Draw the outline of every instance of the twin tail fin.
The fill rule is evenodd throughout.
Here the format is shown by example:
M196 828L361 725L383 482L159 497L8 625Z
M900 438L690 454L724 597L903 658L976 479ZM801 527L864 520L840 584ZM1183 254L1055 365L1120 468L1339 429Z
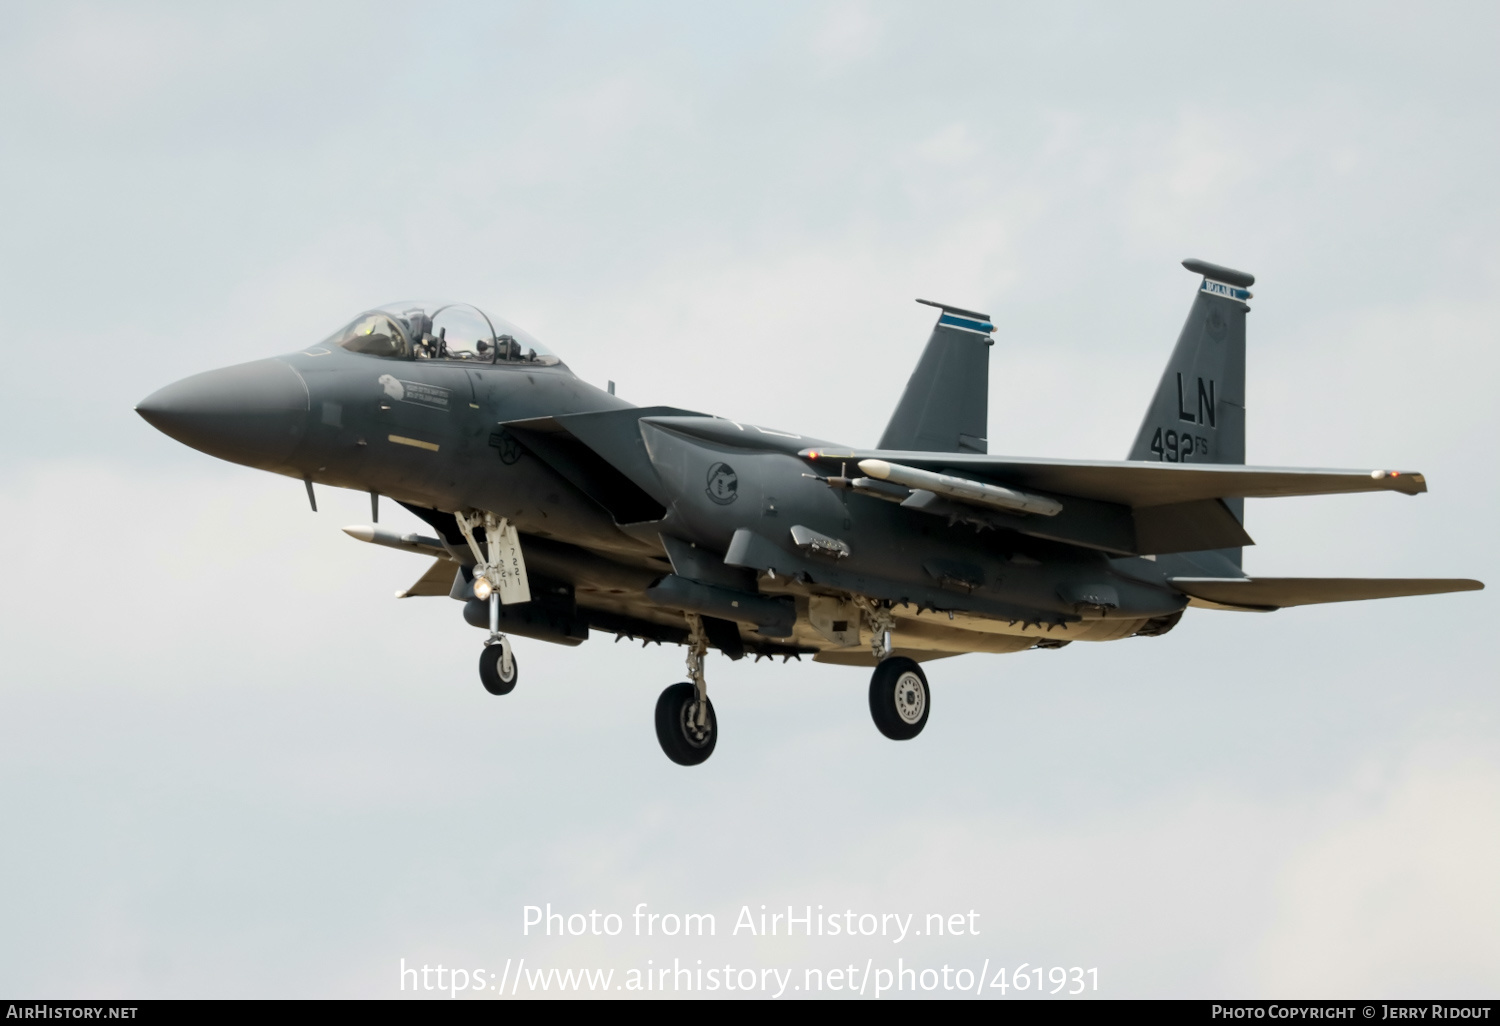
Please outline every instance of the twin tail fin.
M1245 465L1246 414L1245 401L1246 323L1254 275L1196 259L1187 259L1182 266L1203 277L1186 320L1127 459L1133 461ZM1220 500L1243 525L1244 499ZM1217 550L1236 566L1241 565L1241 549Z
M988 315L942 303L919 299L920 303L938 308L941 312L912 375L877 447L883 450L950 452L987 454L989 350L994 328Z

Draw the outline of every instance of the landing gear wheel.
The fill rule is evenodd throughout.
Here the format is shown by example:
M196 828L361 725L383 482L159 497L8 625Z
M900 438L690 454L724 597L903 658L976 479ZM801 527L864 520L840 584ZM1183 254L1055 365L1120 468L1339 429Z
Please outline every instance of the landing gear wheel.
M692 682L683 682L667 687L659 697L655 712L655 724L659 742L666 756L679 765L689 766L701 764L713 753L717 739L716 718L711 700L707 700L706 721L701 728L698 724L698 690Z
M514 690L518 679L518 664L512 651L510 658L510 666L508 676L505 672L504 657L508 645L496 644L487 646L481 651L479 670L481 681L486 691L493 695L505 695Z
M889 657L878 664L872 677L869 692L869 702L872 716L877 727L885 736L894 740L908 740L916 737L926 725L930 708L930 694L925 676L916 661L903 657Z

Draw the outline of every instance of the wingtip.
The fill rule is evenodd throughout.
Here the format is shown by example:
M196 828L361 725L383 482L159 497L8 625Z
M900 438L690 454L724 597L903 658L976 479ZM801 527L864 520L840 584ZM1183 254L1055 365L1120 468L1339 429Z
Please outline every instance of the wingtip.
M1371 478L1381 482L1390 488L1408 495L1415 495L1424 493L1428 490L1424 475L1418 472L1387 470L1374 470L1370 472Z

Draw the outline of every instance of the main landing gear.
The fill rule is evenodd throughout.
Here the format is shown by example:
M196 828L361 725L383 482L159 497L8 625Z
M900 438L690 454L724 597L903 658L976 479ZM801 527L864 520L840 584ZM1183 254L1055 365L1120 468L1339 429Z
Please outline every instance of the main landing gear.
M882 734L893 740L907 740L916 737L926 724L930 708L930 699L927 681L919 665L913 660L903 657L888 657L878 664L872 676L869 691L869 705L875 724Z
M887 737L894 740L908 740L916 737L926 725L930 708L930 693L924 673L913 659L892 656L892 634L894 627L894 617L889 609L866 599L856 599L863 610L871 632L871 652L879 661L873 674L869 689L869 705L876 727Z
M666 756L677 764L687 766L697 765L707 760L716 746L717 734L716 718L712 704L708 697L703 664L708 645L701 619L697 614L687 614L689 629L687 664L691 680L671 685L659 697L655 712L655 725L659 742Z

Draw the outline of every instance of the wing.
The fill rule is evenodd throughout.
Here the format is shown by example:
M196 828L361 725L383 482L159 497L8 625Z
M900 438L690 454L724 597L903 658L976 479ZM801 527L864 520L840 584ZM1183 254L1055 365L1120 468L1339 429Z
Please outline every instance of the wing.
M1283 468L1213 464L1163 463L1130 461L1083 461L981 456L947 453L817 449L802 451L801 455L826 460L853 460L875 459L927 469L942 469L972 475L1006 485L1119 504L1136 508L1216 499L1250 497L1285 497L1395 490L1412 496L1428 490L1423 474L1405 471Z
M641 412L644 422L709 442L750 449L785 452L832 465L873 459L930 470L944 470L1007 486L1026 488L1136 508L1242 497L1282 497L1395 490L1411 496L1427 491L1424 475L1411 471L1289 468L1182 462L1096 461L992 456L969 453L847 448L800 436L703 416L673 416L650 410ZM596 414L556 418L576 430L593 427ZM625 459L612 459L624 469Z
M1191 599L1190 604L1203 607L1255 611L1266 611L1293 606L1394 597L1437 594L1483 589L1483 584L1477 580L1461 579L1267 578L1245 579L1171 578L1170 584Z
M626 523L659 517L670 498L641 439L643 428L664 430L709 444L794 455L825 467L858 464L868 460L969 478L977 483L1025 490L1056 511L1042 516L986 511L983 525L1123 555L1201 551L1254 544L1224 500L1378 491L1424 492L1427 484L1420 473L1385 470L1335 470L1133 461L1086 461L986 456L972 453L895 450L860 450L825 444L804 436L663 408L647 408L509 422L503 425L542 459ZM936 516L962 519L966 500L931 502L914 490L911 508Z
M916 490L904 505L938 515L956 515L955 502L1040 515L1000 519L993 513L986 517L991 526L1008 527L1025 534L1121 554L1155 554L1210 550L1254 544L1228 503L1247 497L1275 497L1395 490L1414 495L1427 489L1423 475L1412 472L1243 467L1235 465L1073 461L982 457L912 452L875 452L868 458L860 451L811 448L798 451L803 458L846 466L852 459L861 470L884 481L894 481Z

